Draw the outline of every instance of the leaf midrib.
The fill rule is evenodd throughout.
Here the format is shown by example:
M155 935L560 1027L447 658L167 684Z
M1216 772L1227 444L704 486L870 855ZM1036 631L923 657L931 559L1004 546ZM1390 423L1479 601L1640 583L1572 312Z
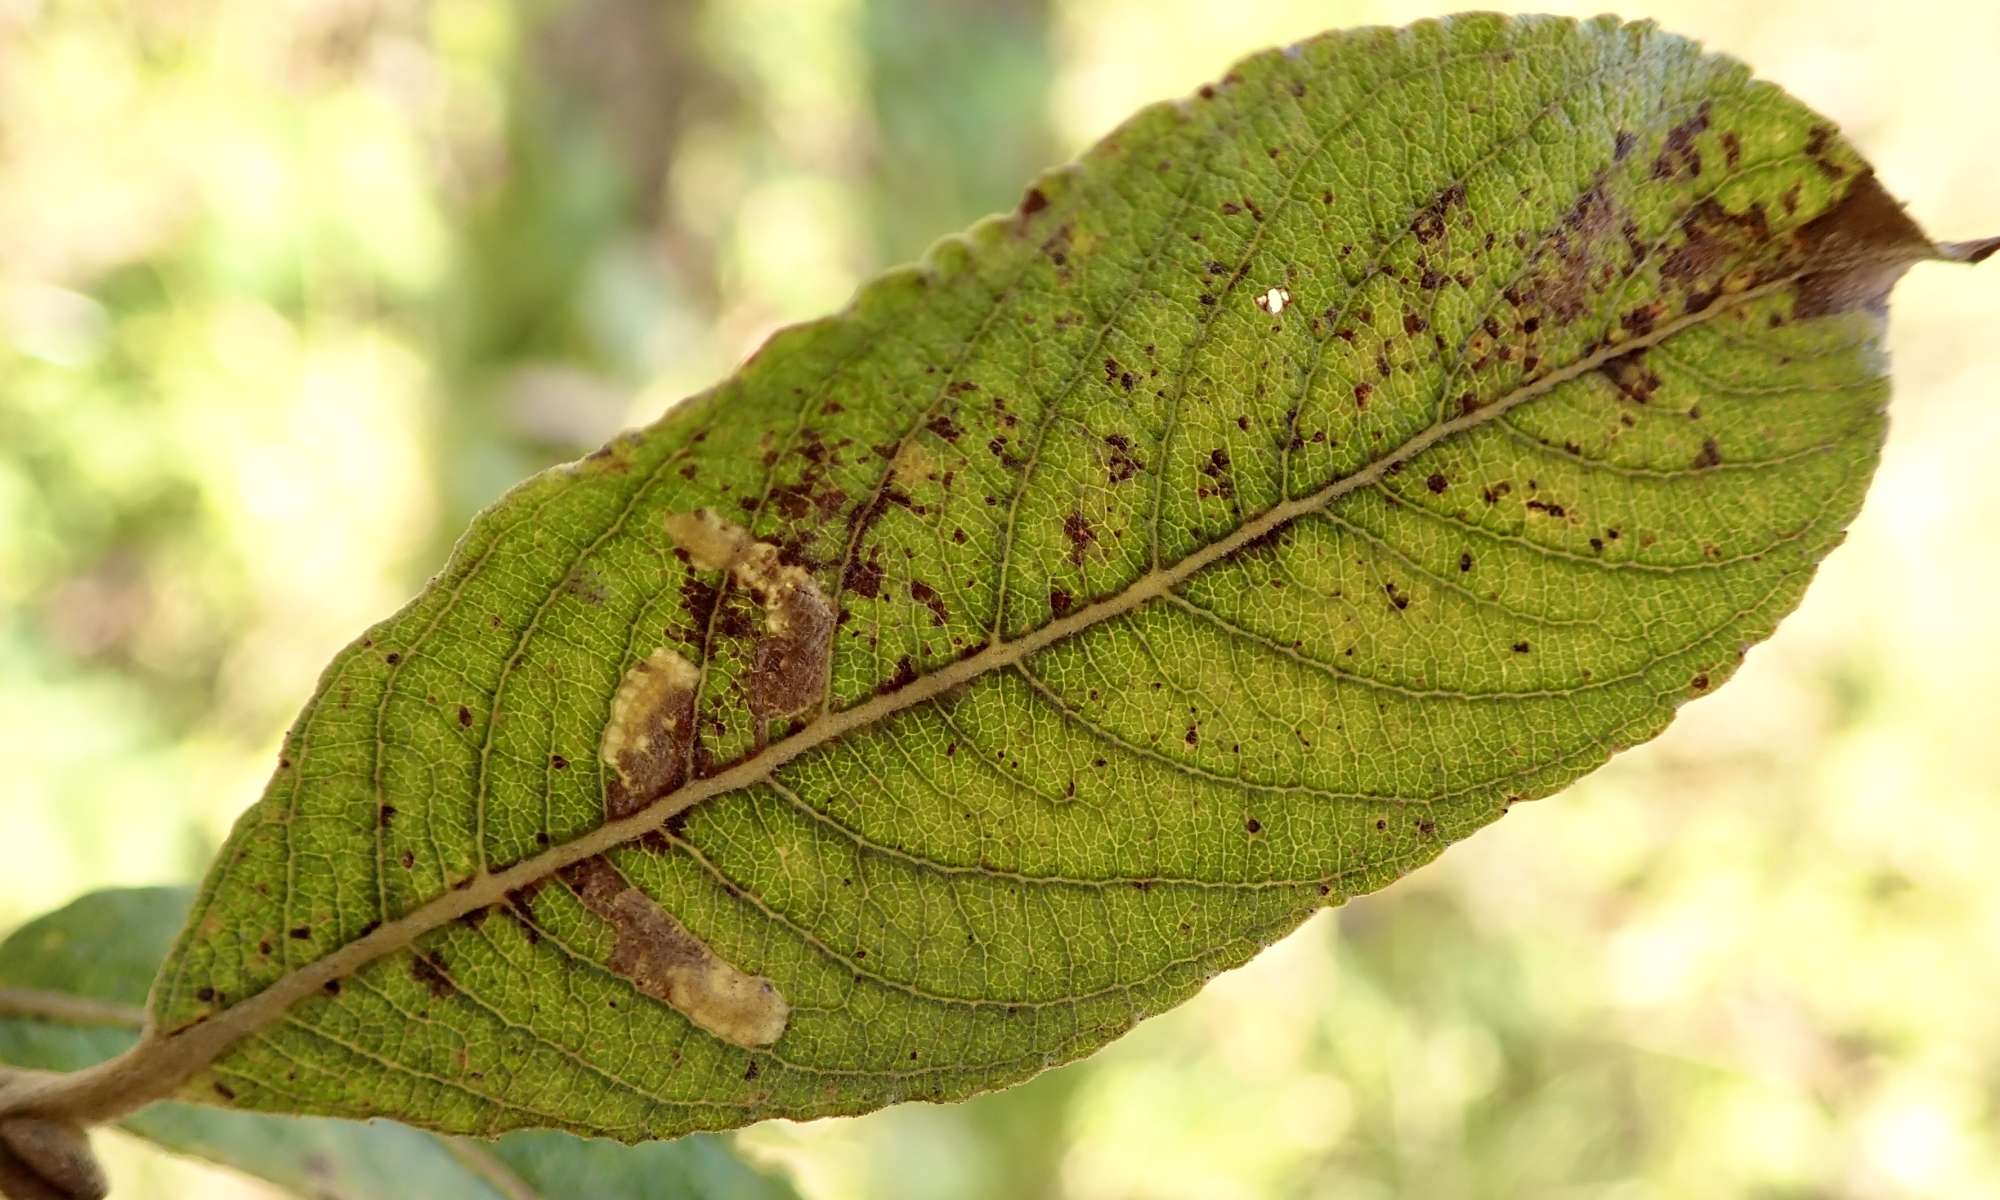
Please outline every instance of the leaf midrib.
M1451 436L1479 427L1574 379L1830 267L1821 261L1653 327L1646 335L1603 347L1558 370L1550 371L1486 405L1433 424L1363 467L1305 496L1280 502L1176 563L1147 572L1123 589L1010 641L1000 641L916 679L908 685L832 713L714 775L690 781L636 811L496 871L486 871L337 949L278 978L263 990L196 1024L165 1034L150 1026L139 1043L118 1057L73 1075L19 1085L37 1093L61 1093L61 1111L82 1119L111 1120L168 1094L239 1042L269 1025L324 986L397 951L466 914L502 901L508 893L539 882L567 866L635 840L703 800L760 783L796 757L954 690L1097 625L1135 611L1227 557L1362 488L1378 484L1398 467ZM42 1094L17 1102L0 1088L0 1100L12 1108L50 1103Z

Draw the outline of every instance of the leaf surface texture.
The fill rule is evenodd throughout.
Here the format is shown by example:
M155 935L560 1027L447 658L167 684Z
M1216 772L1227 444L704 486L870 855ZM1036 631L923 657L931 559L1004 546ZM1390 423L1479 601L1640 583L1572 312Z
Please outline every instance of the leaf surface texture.
M1859 506L1884 433L1883 299L1905 265L1952 252L1926 242L1829 123L1736 63L1646 25L1480 16L1328 36L1249 59L1187 101L1148 108L998 216L863 289L845 313L779 334L732 378L583 461L536 476L480 517L429 588L334 661L295 727L267 792L232 834L152 995L160 1035L216 1044L183 1093L242 1107L398 1119L469 1134L540 1125L634 1139L976 1093L1089 1052L1329 906L1392 881L1523 800L1546 795L1667 725L1678 705L1717 687L1790 608Z

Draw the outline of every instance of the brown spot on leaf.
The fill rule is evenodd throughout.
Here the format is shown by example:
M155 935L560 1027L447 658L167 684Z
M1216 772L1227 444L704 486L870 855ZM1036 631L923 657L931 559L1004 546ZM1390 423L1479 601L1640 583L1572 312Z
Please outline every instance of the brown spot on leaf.
M456 994L458 989L448 974L443 957L435 952L414 951L411 958L410 973L413 979L427 986L433 999L444 999Z
M872 552L866 560L858 558L849 564L844 576L843 585L847 590L870 599L878 598L885 573Z
M1682 311L1693 313L1706 309L1725 291L1741 291L1762 277L1747 267L1731 267L1742 260L1768 252L1771 235L1764 207L1754 202L1740 212L1729 210L1713 198L1706 198L1692 206L1679 222L1680 242L1665 258L1660 267L1662 278L1686 293Z
M713 622L721 591L712 584L691 573L683 578L680 587L683 604L696 631L705 631Z
M1443 236L1447 229L1447 215L1453 206L1463 204L1466 199L1466 191L1463 183L1454 183L1443 190L1421 209L1412 220L1409 227L1413 235L1422 243L1428 244Z
M1291 522L1287 520L1260 534L1225 555L1224 561L1233 563L1273 555L1291 535Z
M544 881L537 881L506 893L498 908L499 912L517 927L525 940L531 945L540 942L542 934L534 919L533 898L543 885Z
M1598 275L1618 224L1618 213L1605 188L1602 178L1578 196L1551 237L1549 257L1536 282L1514 293L1522 301L1515 307L1523 307L1531 300L1560 321L1574 321L1586 313L1598 284Z
M1828 125L1816 125L1809 130L1804 149L1805 155L1828 180L1839 180L1845 176L1846 170L1828 156L1826 152L1834 132Z
M1087 519L1079 512L1073 511L1065 518L1063 530L1071 545L1070 558L1073 565L1082 565L1085 559L1088 546L1095 541L1095 534Z
M948 613L940 595L931 585L922 581L912 581L908 587L912 599L927 606L931 610L934 626L941 627L946 626L948 619Z
M1599 370L1626 399L1638 404L1647 404L1656 390L1664 383L1661 377L1644 364L1643 352L1633 352L1607 361Z
M1141 466L1131 453L1131 443L1127 437L1113 433L1105 436L1105 443L1110 448L1107 460L1107 476L1110 483L1115 484L1129 481L1137 472Z
M1620 325L1626 334L1636 337L1643 337L1650 333L1659 319L1665 315L1664 307L1659 301L1652 301L1629 310L1621 316Z
M1710 103L1704 100L1696 114L1674 126L1668 133L1661 151L1651 167L1651 179L1662 180L1682 176L1691 178L1700 174L1702 165L1700 155L1694 144L1696 137L1709 128Z

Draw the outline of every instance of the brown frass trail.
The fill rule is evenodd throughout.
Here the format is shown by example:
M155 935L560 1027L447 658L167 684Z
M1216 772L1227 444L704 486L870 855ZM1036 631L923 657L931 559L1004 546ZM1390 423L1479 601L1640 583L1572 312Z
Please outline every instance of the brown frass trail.
M808 570L787 561L772 543L754 540L747 530L704 509L694 513L674 514L665 519L666 530L697 569L724 570L765 610L764 630L755 643L751 668L745 684L751 710L761 721L800 714L815 705L824 693L836 618L833 609Z
M672 1006L701 1028L734 1045L753 1049L773 1043L784 1033L791 1008L770 980L746 973L723 960L643 891L633 886L601 855L561 869L560 877L592 912L612 925L617 939L606 966L642 993Z

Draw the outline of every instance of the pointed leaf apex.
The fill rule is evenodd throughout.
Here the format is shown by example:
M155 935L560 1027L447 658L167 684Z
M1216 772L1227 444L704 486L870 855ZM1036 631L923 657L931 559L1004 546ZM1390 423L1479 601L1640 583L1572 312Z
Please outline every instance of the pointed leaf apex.
M2000 237L1990 237L1978 240L1938 244L1935 249L1936 255L1940 260L1970 264L1978 264L2000 250Z

